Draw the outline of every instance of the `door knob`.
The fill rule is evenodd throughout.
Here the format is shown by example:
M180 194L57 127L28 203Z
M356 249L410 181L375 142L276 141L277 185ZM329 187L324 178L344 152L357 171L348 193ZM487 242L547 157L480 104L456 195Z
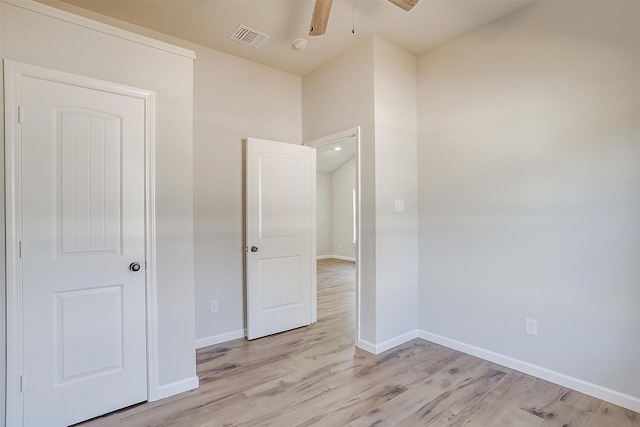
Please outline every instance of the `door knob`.
M139 271L141 267L139 263L138 262L134 262L129 265L129 270L133 272L135 272Z
M258 247L254 246L252 246L250 250L252 251L250 252L256 253L254 252L258 252Z

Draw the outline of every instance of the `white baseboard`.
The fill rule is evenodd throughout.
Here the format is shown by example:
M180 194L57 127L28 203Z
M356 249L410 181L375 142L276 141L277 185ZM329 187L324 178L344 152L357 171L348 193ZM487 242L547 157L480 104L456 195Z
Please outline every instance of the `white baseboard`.
M362 339L358 340L358 347L364 350L376 355L409 341L418 337L417 329L385 341L379 344L373 344L369 342Z
M373 344L365 340L359 339L357 343L357 347L368 352L373 354L377 354L376 351L376 346Z
M199 339L196 340L195 344L195 348L197 349L229 341L246 337L246 329L242 329L234 331Z
M166 398L174 395L193 390L199 387L199 380L198 376L194 376L189 378L165 385L159 386L153 400L150 399L149 401L154 401Z
M417 330L417 337L472 355L539 378L586 394L640 413L640 398L632 396L595 384L557 372L513 358L471 345L422 330Z
M418 337L418 333L417 330L414 330L385 341L381 343L376 345L376 350L375 354L379 354L392 348L405 343L414 339Z
M324 259L329 259L333 257L332 255L320 255L316 257L318 261L319 260Z

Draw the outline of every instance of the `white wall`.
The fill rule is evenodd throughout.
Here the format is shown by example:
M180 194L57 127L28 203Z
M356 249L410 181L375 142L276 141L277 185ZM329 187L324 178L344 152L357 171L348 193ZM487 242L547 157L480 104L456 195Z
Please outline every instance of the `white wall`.
M356 161L354 157L331 174L331 214L332 222L331 237L332 247L331 254L347 258L355 259L355 248L353 244L354 229L353 224L353 193L356 183Z
M0 3L0 38L2 42L0 54L3 58L156 91L156 191L157 261L159 380L164 392L175 390L195 379L193 259L193 180L190 172L193 167L192 134L193 122L192 73L193 63L191 59L139 44L4 3ZM0 186L4 185L4 174L0 174ZM0 116L4 116L4 111L0 105Z
M374 100L373 87L373 39L369 39L313 72L303 77L302 86L303 141L310 141L358 126L361 130L361 200L361 262L359 267L361 272L361 318L360 339L369 342L375 342L375 152Z
M303 78L303 140L311 140L357 126L361 127L360 161L361 173L361 240L361 277L361 315L359 345L372 352L381 352L416 336L417 308L415 302L417 294L417 190L416 57L375 36ZM398 197L405 201L405 213L394 213L394 202Z
M419 116L420 282L419 327L429 333L531 364L587 390L640 409L640 162L640 2L541 2L419 57ZM524 317L538 320L538 337L524 335Z
M196 51L197 58L194 71L194 203L196 330L197 346L202 346L242 336L245 326L243 278L242 195L242 140L248 136L297 144L301 144L301 77L290 74L204 47L188 45ZM210 300L219 300L219 313L211 313Z
M316 176L316 189L317 223L317 237L316 244L317 248L316 253L317 257L327 257L332 254L332 197L331 174L318 172Z
M375 119L375 135L376 239L376 344L385 348L399 344L413 337L417 324L418 262L417 173L417 64L415 56L395 46L381 38L375 37L374 42ZM395 212L395 200L403 200L404 212Z

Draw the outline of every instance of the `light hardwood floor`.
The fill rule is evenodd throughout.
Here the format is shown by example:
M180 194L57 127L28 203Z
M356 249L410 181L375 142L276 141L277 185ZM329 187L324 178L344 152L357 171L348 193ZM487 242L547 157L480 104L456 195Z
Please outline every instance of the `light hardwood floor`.
M534 426L566 426L593 427L640 426L640 414L533 377L423 340L415 340L376 356L354 348L354 263L335 260L318 261L318 324L250 342L242 339L197 350L199 389L157 402L143 404L85 423L83 427L142 426L216 426L229 425L274 426Z

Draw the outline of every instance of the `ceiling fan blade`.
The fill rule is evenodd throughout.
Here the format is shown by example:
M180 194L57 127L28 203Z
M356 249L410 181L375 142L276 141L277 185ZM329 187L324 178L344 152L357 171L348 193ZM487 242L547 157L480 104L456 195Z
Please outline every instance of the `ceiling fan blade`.
M391 3L401 8L406 11L410 10L417 4L419 0L389 0Z
M316 36L325 34L329 18L329 16L333 0L316 0L313 12L309 34L311 36Z

